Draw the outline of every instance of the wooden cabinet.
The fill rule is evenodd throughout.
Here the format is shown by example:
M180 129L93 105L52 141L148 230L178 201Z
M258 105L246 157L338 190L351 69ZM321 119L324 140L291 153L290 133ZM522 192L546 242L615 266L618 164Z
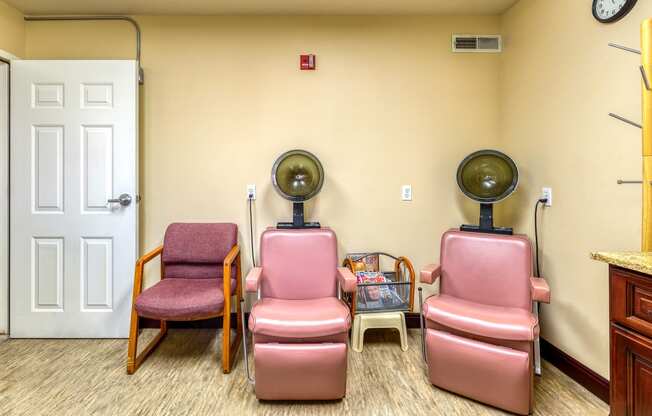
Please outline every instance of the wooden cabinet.
M648 337L652 338L652 276L644 275L634 272L628 271L612 266L610 269L610 290L611 294L610 315L612 321L621 325L632 329Z
M610 323L611 363L610 398L611 416L652 416L652 276L610 266Z

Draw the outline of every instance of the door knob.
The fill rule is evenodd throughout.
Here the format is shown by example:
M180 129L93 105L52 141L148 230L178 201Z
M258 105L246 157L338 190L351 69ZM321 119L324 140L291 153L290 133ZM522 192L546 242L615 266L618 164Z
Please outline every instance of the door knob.
M132 200L132 198L129 194L123 193L118 198L110 199L107 200L108 203L119 203L120 205L125 207L131 204Z

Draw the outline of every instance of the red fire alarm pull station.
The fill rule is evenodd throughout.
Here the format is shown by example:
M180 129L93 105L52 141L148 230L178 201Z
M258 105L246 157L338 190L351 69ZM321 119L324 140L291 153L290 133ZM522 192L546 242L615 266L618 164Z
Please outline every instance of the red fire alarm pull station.
M316 63L315 55L313 54L307 54L303 55L300 55L300 69L303 70L315 70L316 66L315 61Z

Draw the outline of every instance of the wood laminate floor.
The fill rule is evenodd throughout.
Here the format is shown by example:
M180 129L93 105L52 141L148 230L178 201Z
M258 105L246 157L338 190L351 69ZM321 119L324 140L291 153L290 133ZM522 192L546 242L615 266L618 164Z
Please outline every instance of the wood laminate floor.
M221 373L216 332L209 330L170 330L166 339L134 375L128 376L125 371L127 340L10 340L0 343L0 415L245 415L422 415L435 416L502 415L500 411L435 388L428 382L421 356L418 330L409 330L409 350L403 354L393 334L374 331L368 333L363 353L356 353L350 350L346 399L325 403L274 403L257 401L245 377L241 352L234 370L229 376ZM535 415L608 415L608 406L545 361L543 377L536 379ZM149 330L145 337L154 333Z

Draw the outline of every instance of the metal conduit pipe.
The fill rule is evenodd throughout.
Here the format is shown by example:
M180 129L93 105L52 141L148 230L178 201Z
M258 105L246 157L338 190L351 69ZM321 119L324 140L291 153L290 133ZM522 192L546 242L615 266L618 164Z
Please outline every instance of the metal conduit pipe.
M138 67L138 76L140 85L144 83L144 72L141 65L141 32L140 27L136 20L128 16L118 15L41 15L37 16L25 16L24 21L102 21L106 20L111 21L126 21L132 24L136 33L136 59Z

